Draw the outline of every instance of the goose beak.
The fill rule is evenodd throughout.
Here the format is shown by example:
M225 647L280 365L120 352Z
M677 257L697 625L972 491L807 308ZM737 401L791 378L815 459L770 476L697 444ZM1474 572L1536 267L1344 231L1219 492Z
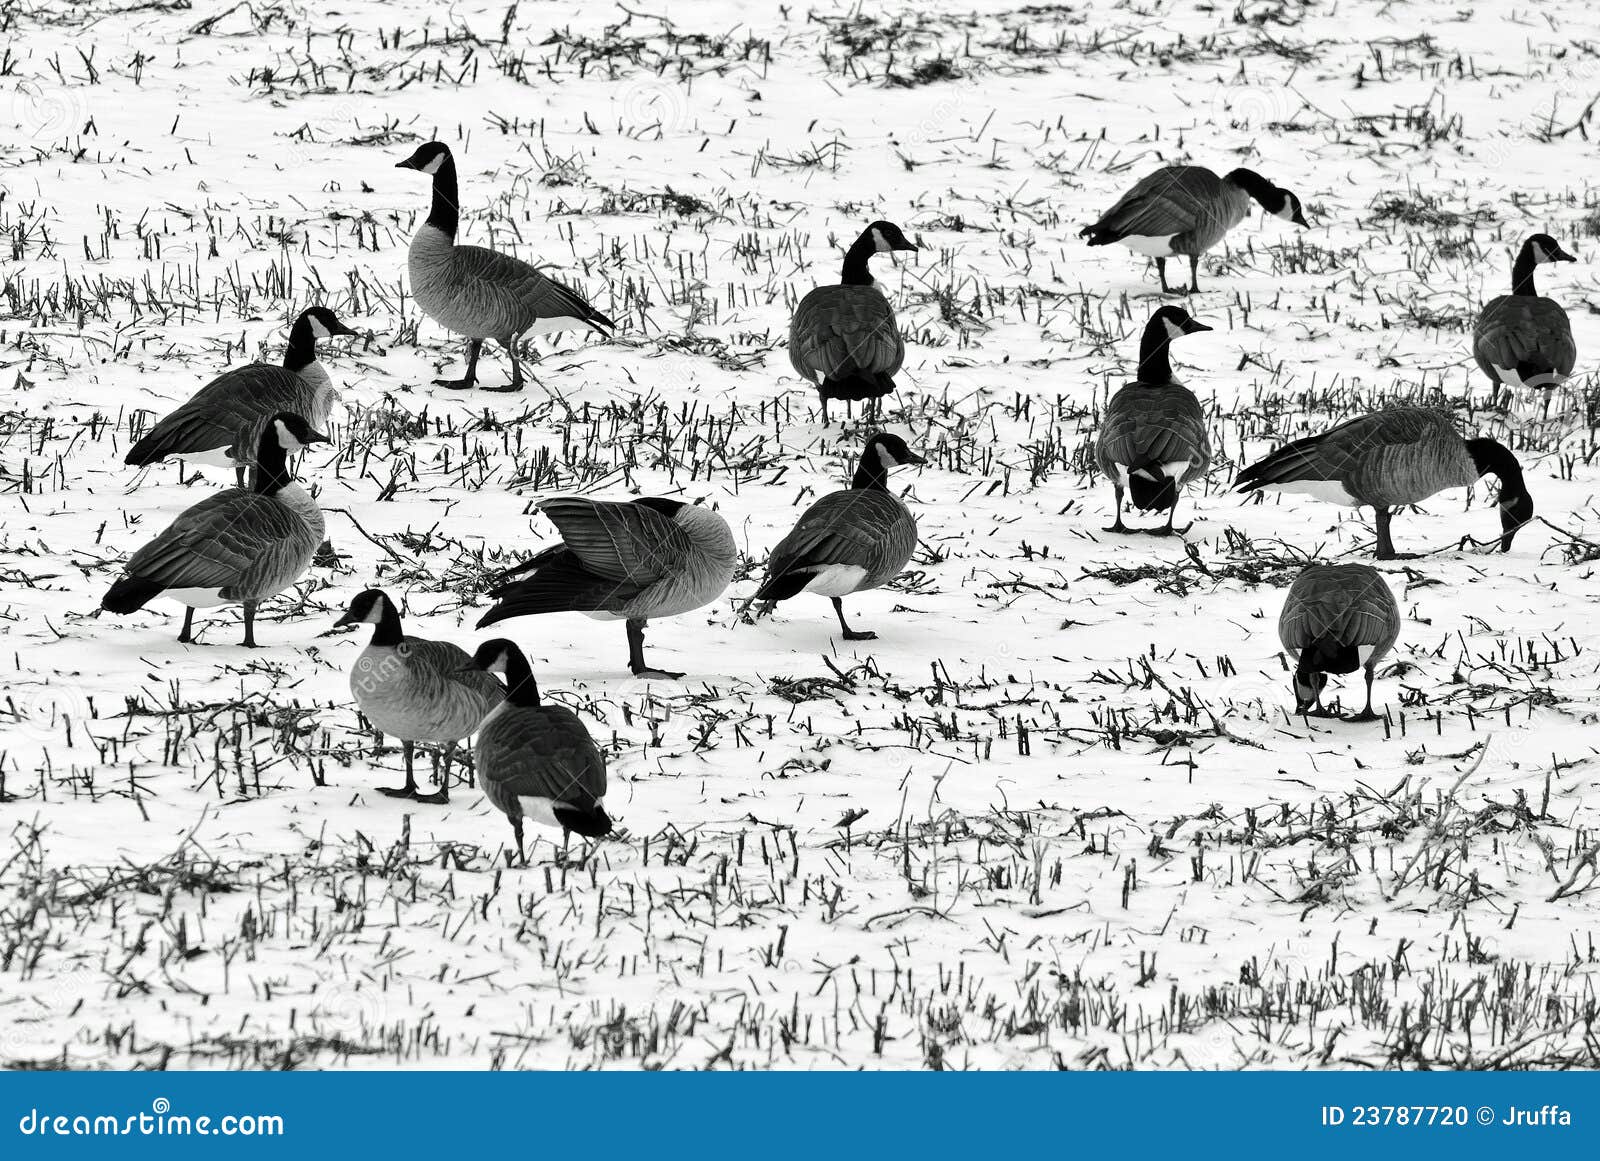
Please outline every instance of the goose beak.
M1309 223L1304 216L1302 211L1297 208L1290 220L1296 225L1305 228L1309 228Z
M351 611L346 611L339 619L334 622L333 628L342 628L357 623L358 617Z
M1552 258L1557 261L1577 262L1576 257L1563 250L1558 248Z
M408 169L414 170L418 168L412 159L408 159L400 162L396 163L395 168Z
M332 443L331 437L323 433L312 431L308 433L307 443Z
M910 465L924 465L928 462L925 457L917 453L908 451L907 456L904 462Z
M340 321L336 321L335 326L330 331L331 335L359 337L360 332L352 328Z
M1184 325L1183 330L1185 334L1192 334L1202 332L1208 332L1214 329L1208 325L1203 324L1191 318Z

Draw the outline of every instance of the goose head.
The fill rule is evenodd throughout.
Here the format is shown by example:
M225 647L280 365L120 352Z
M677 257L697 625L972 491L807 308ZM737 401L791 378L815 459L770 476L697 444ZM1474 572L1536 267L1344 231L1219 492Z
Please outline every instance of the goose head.
M883 220L879 220L870 224L863 233L862 239L870 241L873 252L884 253L895 251L918 251L919 247L907 239L899 227L893 223Z
M1319 697L1328 684L1328 675L1322 672L1312 671L1303 675L1297 670L1292 679L1292 684L1296 700L1296 712L1302 714L1311 710L1317 705Z
M367 589L352 599L346 611L335 623L335 628L359 624L380 624L394 607L384 591L377 589Z
M923 456L912 451L902 437L892 433L880 432L870 437L863 451L863 460L875 456L886 473L897 467L905 465L921 465L927 462Z
M1157 336L1170 342L1189 334L1211 331L1213 328L1197 321L1178 305L1166 305L1155 311L1147 325L1146 332L1155 331Z
M328 308L320 306L313 306L302 312L296 323L304 322L315 339L322 340L337 336L355 336L359 333L345 324Z
M1288 190L1278 186L1252 170L1240 168L1232 171L1224 179L1241 189L1256 201L1267 213L1302 227L1310 225L1304 217L1301 203L1297 196Z
M396 163L396 167L410 169L430 175L437 174L452 158L451 152L448 146L438 141L433 141L418 147L410 157L403 161Z
M1564 250L1552 236L1544 233L1531 235L1524 243L1524 249L1530 252L1535 264L1562 262L1575 262L1576 258Z
M506 675L513 664L513 658L522 659L521 649L513 642L504 638L496 638L481 643L473 653L471 666L464 667L465 671L476 669L493 674Z
M263 433L263 445L270 441L287 454L296 452L311 444L332 442L328 436L313 429L307 420L298 414L282 412L274 416Z

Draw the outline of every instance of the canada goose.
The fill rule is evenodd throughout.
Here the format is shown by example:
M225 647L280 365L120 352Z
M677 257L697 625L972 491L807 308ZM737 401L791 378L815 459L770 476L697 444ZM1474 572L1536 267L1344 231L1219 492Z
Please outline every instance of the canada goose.
M1550 298L1539 296L1534 285L1534 269L1541 263L1577 261L1548 234L1534 234L1524 242L1513 265L1511 294L1492 298L1481 310L1473 329L1473 353L1479 367L1492 381L1496 398L1507 388L1536 388L1548 390L1560 386L1570 374L1576 360L1576 348L1566 310Z
M817 287L801 298L792 318L789 340L789 357L796 372L818 388L825 425L828 421L828 400L875 400L895 389L893 377L904 361L905 349L892 307L873 281L867 262L874 253L918 250L895 224L880 220L870 224L846 251L840 284Z
M489 801L510 819L520 858L525 860L523 818L562 829L564 842L571 832L595 839L610 833L613 823L602 806L607 787L606 761L579 717L564 705L543 705L524 652L508 639L492 639L480 645L470 662L474 671L502 674L506 681L506 699L481 722L474 752L478 783Z
M927 462L896 435L878 432L867 441L848 490L831 492L813 503L773 551L768 562L766 577L752 599L774 603L808 591L829 597L846 640L875 640L875 632L851 630L843 614L842 596L881 586L898 575L909 561L917 545L917 522L903 502L887 490L888 475L894 467Z
M381 794L443 804L449 801L450 766L457 744L475 731L488 713L504 700L504 690L493 677L472 665L472 656L453 644L403 634L399 613L393 601L381 590L369 589L356 596L334 626L373 624L373 635L350 672L350 689L362 713L377 731L401 739L406 781L401 788L379 787ZM415 742L445 745L437 793L419 794L413 770Z
M1360 564L1310 565L1297 577L1287 594L1278 627L1281 644L1298 663L1293 678L1297 714L1324 716L1320 698L1330 672L1342 674L1365 670L1366 708L1351 721L1377 720L1372 708L1372 686L1376 664L1394 645L1400 630L1400 609L1387 583L1373 567Z
M1505 446L1489 438L1462 439L1449 416L1424 408L1396 408L1353 418L1321 434L1295 440L1239 473L1234 486L1247 493L1265 489L1302 493L1337 504L1374 508L1378 559L1395 559L1389 526L1392 508L1418 503L1445 489L1469 486L1486 473L1494 473L1500 480L1501 552L1508 552L1517 529L1531 520L1535 511L1517 459Z
M230 488L216 493L187 509L162 533L131 556L120 579L105 593L101 608L116 615L134 612L158 595L178 601L187 606L179 643L190 643L194 609L242 602L244 611L244 646L254 648L253 622L258 603L293 584L307 568L324 534L324 518L312 499L288 472L287 456L308 444L328 441L297 414L280 413L272 417L259 439L252 490Z
M626 620L630 669L637 677L678 679L683 673L650 669L643 659L643 633L647 620L683 614L712 602L726 590L736 566L737 549L726 520L708 508L663 498L643 498L629 502L607 502L576 498L551 498L535 504L555 524L563 543L545 549L506 575L532 574L493 589L489 595L499 602L478 623L479 629L511 617L563 611L583 612L598 620Z
M421 311L440 325L469 339L469 364L461 380L434 380L439 385L463 390L476 384L476 366L483 340L490 337L506 349L513 367L510 385L486 390L520 392L524 384L515 344L522 337L587 326L604 336L616 325L572 289L544 275L531 264L483 247L458 245L459 201L456 165L449 147L437 141L424 144L397 166L432 176L432 202L429 216L416 233L409 247L408 268L411 291Z
M1191 275L1188 293L1197 292L1198 257L1213 247L1246 216L1252 198L1268 213L1302 227L1307 226L1298 197L1248 169L1236 168L1220 179L1212 170L1200 166L1173 166L1160 169L1139 181L1096 222L1079 231L1091 247L1117 243L1155 259L1163 293L1171 291L1164 272L1167 256L1189 255Z
M326 308L318 306L303 311L292 326L282 365L254 364L226 371L156 423L127 453L125 464L144 467L170 458L210 466L235 468L237 487L244 488L250 457L271 417L280 413L301 414L314 429L322 431L339 396L328 374L315 357L318 339L358 334Z
M1166 526L1148 531L1154 535L1171 535L1179 489L1207 471L1212 457L1205 417L1196 396L1173 377L1169 355L1170 343L1184 335L1211 330L1177 306L1164 306L1152 315L1142 334L1137 379L1121 388L1110 400L1097 437L1096 454L1100 470L1113 484L1116 508L1115 524L1107 531L1122 533L1130 531L1122 522L1124 492L1130 492L1134 506L1141 511L1167 511Z

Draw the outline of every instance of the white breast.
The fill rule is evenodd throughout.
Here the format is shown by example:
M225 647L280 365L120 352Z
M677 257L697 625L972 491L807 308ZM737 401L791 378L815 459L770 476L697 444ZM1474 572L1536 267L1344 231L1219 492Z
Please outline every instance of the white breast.
M841 597L856 592L867 575L867 570L859 566L840 564L835 564L820 569L805 586L802 591L814 593L828 597Z
M249 461L236 460L228 455L226 446L196 452L180 453L170 457L195 465L223 469L231 469Z
M192 608L204 608L221 606L232 602L223 599L220 594L221 589L177 588L170 588L163 591L160 596Z
M1140 254L1155 257L1166 257L1172 255L1171 240L1173 236L1144 236L1130 235L1119 239L1119 243Z

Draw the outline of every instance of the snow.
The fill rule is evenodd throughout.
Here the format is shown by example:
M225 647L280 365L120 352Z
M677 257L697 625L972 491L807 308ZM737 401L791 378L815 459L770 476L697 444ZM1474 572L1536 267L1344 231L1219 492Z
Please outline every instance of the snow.
M173 7L101 3L10 12L9 132L0 147L4 268L0 545L6 691L0 752L0 1061L80 1067L1594 1067L1596 647L1594 378L1597 207L1589 113L1599 39L1587 6L1417 3L869 7L667 3L644 15L579 3L282 5ZM134 434L229 366L280 355L290 318L321 301L366 337L320 345L347 409L302 465L342 559L264 607L247 651L237 609L200 613L190 647L169 604L123 618L94 614L123 557L232 475L122 465ZM1371 514L1295 495L1248 501L1228 492L1233 473L1280 443L1398 399L1444 406L1518 453L1540 516L1503 556L1460 544L1499 538L1491 485L1447 492L1395 517L1396 548L1425 555L1382 565L1406 619L1374 692L1388 724L1297 719L1275 620L1301 558L1371 560ZM329 632L353 594L376 585L400 599L407 632L472 646L503 631L525 647L545 696L575 708L608 753L614 838L562 861L548 831L523 865L507 866L510 826L471 786L432 807L376 794L400 779L393 739L376 755L346 685L367 632ZM895 587L846 598L847 617L877 640L843 642L826 600L801 596L754 622L740 616L767 552L815 497L847 483L868 426L827 426L782 349L798 296L837 277L844 246L877 217L898 223L922 252L872 260L909 343L884 424L930 460L893 476L920 522L922 549ZM1098 410L1128 375L1157 294L1152 263L1075 235L1146 170L1177 162L1254 168L1303 199L1310 230L1255 212L1204 260L1191 313L1217 330L1174 345L1180 375L1212 415L1216 462L1180 501L1181 538L1107 535L1113 499L1090 454ZM562 614L474 630L491 577L554 537L532 501L559 494L672 496L715 506L744 554L737 581L713 606L648 627L647 656L682 682L630 678L622 627ZM435 136L457 153L465 239L542 262L620 324L613 343L569 331L539 340L520 396L432 387L464 366L465 343L420 316L407 291L405 249L427 209L426 182L393 164ZM1539 276L1572 318L1581 361L1547 417L1535 401L1497 416L1468 349L1476 305L1506 289L1515 246L1540 229L1581 258ZM498 387L510 364L490 343L478 373ZM1357 710L1358 679L1329 689Z

